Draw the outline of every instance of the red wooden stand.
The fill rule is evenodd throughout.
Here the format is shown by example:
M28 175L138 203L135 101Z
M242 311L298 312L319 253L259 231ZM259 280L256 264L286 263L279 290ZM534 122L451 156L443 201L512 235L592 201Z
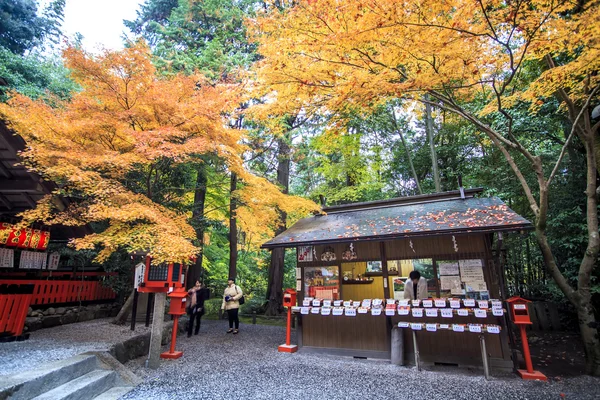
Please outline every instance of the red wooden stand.
M521 339L523 348L523 355L525 360L526 366L526 370L519 369L517 372L522 379L527 380L536 380L547 381L547 377L540 372L533 369L527 337L525 329L527 327L524 325L519 325L521 335Z
M177 359L184 355L182 351L175 351L177 333L178 329L178 325L179 315L174 315L174 320L172 334L171 342L170 351L161 353L160 356L161 358L170 359Z
M283 344L278 347L278 351L281 352L293 353L297 351L298 349L297 345L294 345L290 344L291 338L291 306L287 306L288 312L287 323L286 340L286 344Z

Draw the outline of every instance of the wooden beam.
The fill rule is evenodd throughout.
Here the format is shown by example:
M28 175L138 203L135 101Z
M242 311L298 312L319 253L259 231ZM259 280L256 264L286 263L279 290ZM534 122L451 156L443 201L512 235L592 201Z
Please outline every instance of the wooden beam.
M9 211L13 209L13 205L12 204L4 195L0 194L0 203L2 203Z
M0 180L0 193L12 193L10 194L19 193L34 193L41 192L42 189L38 182L31 179L13 179L11 180Z
M26 193L22 193L23 197L25 198L27 203L28 203L31 208L35 208L37 206L37 202L28 194Z
M387 261L387 257L385 249L385 244L384 242L380 242L380 250L382 265L382 274L384 286L384 298L387 299L391 298L390 295L389 278Z

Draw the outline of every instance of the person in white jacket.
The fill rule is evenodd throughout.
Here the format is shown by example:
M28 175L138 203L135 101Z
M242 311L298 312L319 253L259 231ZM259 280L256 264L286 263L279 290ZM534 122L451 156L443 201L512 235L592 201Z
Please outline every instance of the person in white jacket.
M221 309L227 311L228 315L229 325L229 329L227 333L237 334L239 329L239 320L238 313L240 305L239 301L243 294L241 288L235 284L235 280L230 277L228 281L228 285L224 291L223 300ZM235 323L235 329L233 328Z
M409 275L409 279L405 283L404 295L404 299L414 300L417 299L424 299L428 298L427 289L427 281L423 276L422 278L418 271L411 271Z

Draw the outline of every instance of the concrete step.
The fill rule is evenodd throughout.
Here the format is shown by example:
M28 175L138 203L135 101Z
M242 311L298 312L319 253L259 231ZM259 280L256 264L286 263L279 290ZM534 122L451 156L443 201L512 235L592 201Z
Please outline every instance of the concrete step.
M109 370L95 370L86 374L53 389L34 398L34 400L90 400L111 388L115 384L116 376L116 372Z
M133 389L133 387L127 386L118 386L110 389L99 395L94 398L94 400L117 400L126 394Z
M97 359L95 355L91 354L82 354L67 359L45 364L31 370L6 376L0 377L0 399L21 400L28 400L47 392L83 375L87 374L97 368Z

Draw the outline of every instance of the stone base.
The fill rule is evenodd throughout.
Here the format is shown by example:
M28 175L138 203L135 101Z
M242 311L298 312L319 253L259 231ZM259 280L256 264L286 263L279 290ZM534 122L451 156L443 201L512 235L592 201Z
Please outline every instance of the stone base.
M279 352L294 353L298 351L298 346L296 345L291 344L289 345L283 344L279 346L278 349Z
M160 354L160 358L169 359L177 359L181 357L182 357L183 353L182 351L176 351L172 352L164 352Z
M534 371L530 373L526 370L522 370L521 369L517 370L517 372L520 377L525 380L534 380L547 381L547 377L545 375L538 371Z

